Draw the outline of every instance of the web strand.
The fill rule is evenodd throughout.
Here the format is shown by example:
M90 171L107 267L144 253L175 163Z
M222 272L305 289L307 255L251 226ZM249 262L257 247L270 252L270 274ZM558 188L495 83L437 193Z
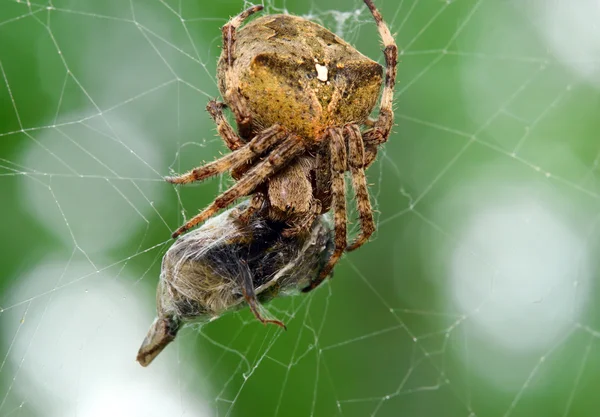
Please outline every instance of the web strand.
M396 38L400 55L393 135L367 172L377 227L376 236L359 251L344 256L331 279L313 294L279 298L263 306L287 324L287 333L257 322L247 308L185 329L152 368L138 370L134 353L155 313L154 292L171 231L231 184L229 176L191 188L175 189L163 177L213 159L226 151L204 109L209 99L219 98L215 63L220 52L220 27L250 3L214 5L176 0L114 2L10 1L0 11L0 76L0 176L5 244L0 263L6 274L0 281L0 416L113 414L109 404L133 414L243 416L260 405L264 415L415 416L517 416L533 409L547 415L549 395L562 416L591 416L598 362L593 360L600 332L594 313L600 198L597 106L600 74L598 12L591 2L531 2L374 0ZM265 13L297 13L331 28L371 58L384 63L374 23L362 1L352 0L343 11L315 1L265 0Z

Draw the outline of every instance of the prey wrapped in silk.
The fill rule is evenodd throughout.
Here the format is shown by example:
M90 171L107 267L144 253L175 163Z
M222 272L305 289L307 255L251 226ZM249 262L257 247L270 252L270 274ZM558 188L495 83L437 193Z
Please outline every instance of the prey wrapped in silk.
M137 359L142 366L146 366L174 339L181 327L188 323L203 323L215 319L228 312L248 306L259 321L285 327L281 321L264 317L261 304L279 296L297 294L317 276L325 265L333 247L333 239L331 227L326 217L320 216L315 220L307 233L284 237L281 232L285 224L267 219L257 214L245 222L239 222L238 217L247 204L243 203L209 220L200 227L181 237L170 247L163 257L160 278L157 290L157 316L140 348Z

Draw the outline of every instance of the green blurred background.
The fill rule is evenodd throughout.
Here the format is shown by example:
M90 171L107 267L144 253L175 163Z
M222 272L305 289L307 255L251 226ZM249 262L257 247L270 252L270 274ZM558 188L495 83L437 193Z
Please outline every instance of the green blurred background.
M163 175L186 170L225 151L204 108L217 94L215 71L220 48L220 26L250 3L232 0L26 1L0 0L0 231L3 237L0 255L0 416L542 416L597 416L600 405L599 321L596 316L600 193L600 93L600 11L594 1L376 0L377 5L395 34L401 53L395 104L397 127L368 174L379 228L372 242L341 260L333 279L309 295L276 300L268 305L271 314L286 321L288 332L257 323L246 309L197 328L187 328L147 370L135 363L135 354L155 314L154 292L171 231L232 183L228 177L177 190L162 181ZM371 58L383 62L375 25L360 0L267 0L266 11L305 15L335 31Z

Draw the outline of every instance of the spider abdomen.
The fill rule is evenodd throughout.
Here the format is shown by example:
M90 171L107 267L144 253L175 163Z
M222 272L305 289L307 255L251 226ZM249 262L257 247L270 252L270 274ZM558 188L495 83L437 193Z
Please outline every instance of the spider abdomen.
M363 55L350 45L320 25L299 17L284 15L270 15L255 20L237 32L232 75L225 77L226 57L222 56L219 62L219 87L226 102L228 101L228 88L235 85L243 98L252 118L252 134L275 124L280 124L309 142L317 141L323 136L323 132L330 126L341 126L350 122L362 124L367 118L376 104L382 84L382 66Z

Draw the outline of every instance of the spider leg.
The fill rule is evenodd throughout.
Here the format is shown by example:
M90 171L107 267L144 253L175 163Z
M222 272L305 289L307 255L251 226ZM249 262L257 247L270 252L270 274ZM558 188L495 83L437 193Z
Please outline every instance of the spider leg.
M328 276L346 248L347 244L346 228L347 228L346 202L345 195L345 179L344 175L347 167L346 149L346 145L340 128L331 128L326 132L329 136L329 141L331 164L330 162L331 175L332 205L334 213L334 249L327 263L322 270L317 279L311 282L310 285L301 291L308 292L312 290L322 283Z
M254 194L247 207L240 212L237 216L237 220L243 224L247 224L252 216L257 212L262 209L264 203L266 199L264 193L260 191L254 192Z
M245 102L238 90L232 87L236 85L234 78L232 69L235 58L235 52L236 30L249 16L263 9L263 5L257 5L249 8L230 20L222 29L223 56L227 63L227 68L225 74L226 85L229 86L225 94L227 101L235 115L239 133L243 137L247 137L251 135L252 119L249 110L245 107Z
M346 251L351 251L358 248L368 241L375 229L372 209L370 201L364 168L364 147L360 127L356 124L350 124L345 127L345 132L348 142L348 164L351 172L353 188L355 192L356 202L359 213L361 226L361 232L354 242L347 246Z
M235 151L245 145L245 143L234 130L225 117L222 110L227 106L223 103L215 100L210 100L206 108L210 115L217 125L217 131L227 146L231 151Z
M229 189L216 198L213 203L174 232L171 237L176 238L183 233L214 215L221 209L227 207L239 198L246 196L253 192L263 181L288 163L295 157L304 150L304 146L300 138L295 135L290 135L262 161L246 172L242 178ZM241 152L241 149L231 154L232 155Z
M183 175L172 177L166 177L165 181L175 184L185 184L205 179L224 172L236 167L244 163L249 162L273 146L280 142L286 133L282 127L278 125L274 125L258 134L248 143L241 148L201 167L196 168Z
M317 199L313 199L310 204L310 209L308 213L297 221L291 222L291 226L287 228L282 231L282 236L287 237L292 237L304 232L310 229L315 220L321 213L322 206L320 201Z
M372 0L363 0L371 12L377 25L378 30L384 46L384 53L386 64L385 83L380 103L380 108L378 117L374 122L372 127L364 133L365 144L369 152L376 151L376 147L372 145L378 145L387 141L393 124L393 95L397 70L397 47L388 27L383 20L381 15L374 5Z
M283 328L285 331L287 329L284 323L278 320L266 319L261 315L258 308L259 304L257 297L254 290L254 286L249 268L245 261L240 261L242 265L241 266L240 276L241 280L241 288L243 296L255 317L263 324L271 323Z
M232 66L234 59L234 51L236 36L236 30L248 17L264 8L262 5L255 5L247 9L232 19L222 28L224 53L226 57L229 68Z
M376 122L377 122L377 119L373 119L370 117L365 120L364 125L370 128L374 127Z

